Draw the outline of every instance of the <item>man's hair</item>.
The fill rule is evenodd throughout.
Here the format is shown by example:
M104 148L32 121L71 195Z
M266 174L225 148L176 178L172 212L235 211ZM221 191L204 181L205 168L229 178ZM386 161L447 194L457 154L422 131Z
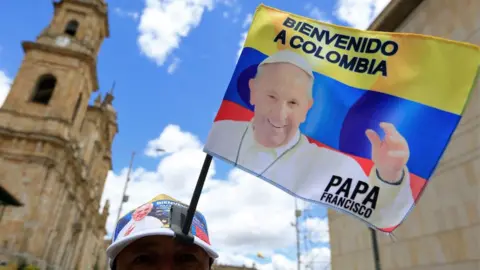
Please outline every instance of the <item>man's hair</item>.
M313 87L314 78L313 78L306 72L302 70L304 69L298 68L300 69L304 72L307 77L308 75L308 77L310 81L310 86L307 90L307 94L309 99L313 99L312 91ZM257 71L256 74L254 78L258 78L262 72L263 67L267 65L279 64L283 62L279 62L277 63L272 63L262 64L257 67ZM285 64L289 64L293 65L295 64L285 62Z

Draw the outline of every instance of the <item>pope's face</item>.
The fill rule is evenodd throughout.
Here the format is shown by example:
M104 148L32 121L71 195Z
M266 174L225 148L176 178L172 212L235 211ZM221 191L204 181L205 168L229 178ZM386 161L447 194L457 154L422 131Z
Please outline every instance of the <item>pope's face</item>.
M132 215L132 218L136 221L142 220L145 217L149 214L153 207L154 206L150 203L143 205L136 209Z
M266 148L275 148L287 144L295 135L298 130L300 124L304 122L309 109L312 105L312 100L309 95L312 85L312 79L307 73L293 64L283 63L277 63L273 64L266 64L261 67L261 71L255 79L251 79L249 83L251 92L250 99L251 104L255 106L253 124L255 140Z

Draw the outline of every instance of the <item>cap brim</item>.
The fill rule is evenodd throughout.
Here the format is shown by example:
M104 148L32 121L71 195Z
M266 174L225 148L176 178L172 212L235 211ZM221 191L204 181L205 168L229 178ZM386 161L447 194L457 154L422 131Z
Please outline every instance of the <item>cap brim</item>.
M167 228L160 228L162 229L146 230L142 231L136 234L130 235L112 244L108 247L106 251L110 266L111 268L113 262L120 252L126 247L135 241L141 238L149 236L169 236L173 237L174 233L171 229ZM211 248L212 247L197 237L195 235L194 239L194 243L198 246L205 250L209 256L213 259L218 258L218 254Z

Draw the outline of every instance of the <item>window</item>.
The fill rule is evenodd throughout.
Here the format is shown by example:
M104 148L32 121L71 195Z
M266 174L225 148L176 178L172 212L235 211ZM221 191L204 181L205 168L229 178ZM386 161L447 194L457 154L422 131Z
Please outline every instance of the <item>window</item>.
M64 33L73 37L75 36L78 29L79 24L76 20L72 20L70 21L69 21L65 28Z
M80 93L80 94L75 105L73 114L72 118L72 122L74 121L77 115L82 99L82 93Z
M48 105L49 102L53 94L53 92L55 88L57 80L54 76L50 74L47 74L40 77L37 82L32 99L33 102Z

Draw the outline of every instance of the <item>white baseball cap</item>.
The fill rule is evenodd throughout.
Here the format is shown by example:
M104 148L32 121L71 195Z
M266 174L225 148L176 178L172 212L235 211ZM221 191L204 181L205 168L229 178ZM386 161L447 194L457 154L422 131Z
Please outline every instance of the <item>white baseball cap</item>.
M117 256L122 250L135 241L146 236L174 236L174 232L170 227L170 209L173 204L186 205L176 200L169 196L163 194L157 196L150 201L144 204L122 217L117 223L112 240L112 244L108 247L106 251L111 269ZM209 255L212 260L216 259L219 255L211 248L206 221L203 215L197 211L192 221L191 232L194 237L194 244L202 248Z
M311 78L314 78L312 66L309 63L303 56L299 54L289 50L281 50L269 56L258 65L261 66L265 64L282 63L289 63L294 65L305 71Z

